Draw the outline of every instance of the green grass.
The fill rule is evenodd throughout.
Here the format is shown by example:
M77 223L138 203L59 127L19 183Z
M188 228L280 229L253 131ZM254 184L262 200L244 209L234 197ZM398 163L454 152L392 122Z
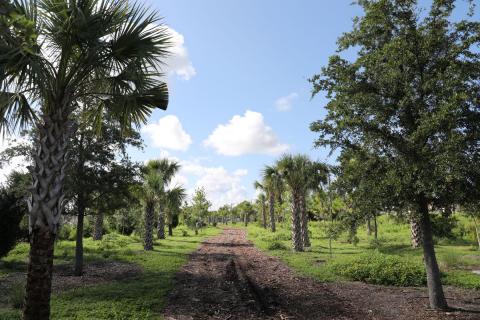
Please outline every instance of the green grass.
M355 246L347 242L345 233L338 240L332 242L332 257L329 253L328 239L324 235L324 224L319 222L311 222L309 226L312 245L311 251L300 253L294 253L291 249L290 231L288 224L280 224L275 234L256 225L252 224L248 226L248 238L258 247L271 255L279 257L289 265L300 273L324 281L339 281L358 280L362 279L367 282L376 283L381 280L389 284L412 284L419 285L419 281L408 281L400 280L396 283L388 279L387 275L373 274L385 272L385 268L374 268L377 264L381 266L383 262L387 265L395 266L395 259L405 262L402 270L392 267L391 275L405 271L405 279L410 279L411 275L416 273L416 269L411 266L423 266L423 255L421 249L412 249L410 243L410 233L408 225L395 222L392 217L382 216L379 220L379 238L377 242L373 242L373 236L368 236L363 226L358 231L359 243ZM480 289L480 275L473 274L470 270L480 270L480 252L475 245L475 240L471 233L466 232L461 239L451 240L440 239L435 247L442 274L444 284L465 288ZM469 220L462 216L458 216L459 221L456 232L469 230ZM366 257L374 255L378 258L370 263L365 263ZM367 267L370 273L365 275ZM356 270L351 266L356 265Z
M155 242L154 251L145 252L138 238L115 235L107 235L102 242L94 242L89 238L85 239L85 259L86 263L94 261L122 261L139 264L143 269L143 273L134 278L70 290L53 296L51 304L52 319L73 319L77 320L94 319L162 319L161 312L164 306L166 294L172 285L172 277L186 261L188 253L194 251L205 237L217 234L222 230L217 228L211 228L203 229L198 236L194 236L192 231L188 231L189 236L182 237L182 228L174 229L174 236ZM14 272L25 271L28 248L28 244L19 244L9 255L0 261L0 277ZM61 241L56 244L54 264L73 264L74 252L74 241ZM20 311L3 307L0 311L0 319L20 319Z

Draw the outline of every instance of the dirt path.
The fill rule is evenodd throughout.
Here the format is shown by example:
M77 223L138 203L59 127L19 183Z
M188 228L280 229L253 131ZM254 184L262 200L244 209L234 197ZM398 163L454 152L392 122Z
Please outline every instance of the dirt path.
M428 302L422 289L408 288L392 288L355 283L323 283L299 276L276 258L270 257L254 247L246 238L245 230L227 228L221 235L209 239L203 243L199 250L191 255L189 261L175 277L175 286L168 299L165 314L166 320L209 319L385 319L480 319L480 313L455 312L439 313L427 310L425 306ZM477 291L476 297L470 297L473 303L480 295ZM446 293L455 297L459 292ZM464 301L463 306L470 301Z

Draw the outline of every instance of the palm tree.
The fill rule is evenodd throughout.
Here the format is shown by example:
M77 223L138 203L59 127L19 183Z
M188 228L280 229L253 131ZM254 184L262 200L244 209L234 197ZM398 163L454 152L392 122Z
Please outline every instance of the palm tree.
M159 169L161 163L157 160L150 160L144 168L143 185L141 192L145 206L145 214L144 218L145 222L144 247L144 250L153 250L153 233L154 213L155 207L159 200L159 196L162 192L163 186L163 178Z
M182 187L177 186L167 191L165 196L166 204L166 214L168 229L168 235L171 236L173 235L174 217L178 217L182 204L186 198L187 194L186 195L186 190Z
M276 167L272 166L265 166L262 172L263 182L262 184L268 196L269 206L269 211L271 227L271 231L274 232L276 231L275 222L275 198L278 194L283 192L283 181L281 175Z
M265 229L267 228L266 213L265 200L266 202L265 189L264 187L260 182L256 181L254 183L254 187L255 189L260 191L260 193L258 196L258 201L261 207L262 215L262 220L263 228Z
M54 242L63 208L66 159L69 139L75 132L75 127L84 122L100 125L105 115L118 120L124 128L144 123L152 110L158 107L166 109L168 101L168 92L166 84L159 81L160 67L168 51L170 37L166 28L160 25L157 15L138 5L133 5L121 0L46 0L30 1L22 0L6 6L3 0L0 6L3 18L0 26L0 129L10 132L32 124L37 132L34 164L30 169L33 183L29 202L30 240L31 246L27 280L24 319L48 319L50 312L50 300Z
M165 207L168 201L166 189L168 185L179 170L180 166L178 162L166 159L162 159L158 161L158 169L162 176L163 185L159 192L159 212L157 226L157 235L158 239L165 239Z
M321 181L325 180L326 176L326 166L320 163L312 162L306 155L291 155L287 154L282 156L277 162L277 166L290 190L292 197L292 243L294 251L303 251L305 247L309 247L310 243L308 231L308 216L306 210L306 203L305 199L308 191L317 188Z

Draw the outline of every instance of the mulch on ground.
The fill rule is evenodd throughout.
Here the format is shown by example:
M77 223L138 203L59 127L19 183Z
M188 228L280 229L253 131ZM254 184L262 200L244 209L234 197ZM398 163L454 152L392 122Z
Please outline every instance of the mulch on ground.
M378 286L361 283L322 283L310 278L300 276L277 258L269 256L256 248L248 241L244 230L228 228L221 235L207 239L195 253L191 254L189 261L175 277L175 285L169 296L165 310L166 320L213 319L480 319L480 292L473 290L463 290L452 288L446 288L446 294L450 304L458 309L447 312L437 312L428 309L428 298L425 288L399 288Z

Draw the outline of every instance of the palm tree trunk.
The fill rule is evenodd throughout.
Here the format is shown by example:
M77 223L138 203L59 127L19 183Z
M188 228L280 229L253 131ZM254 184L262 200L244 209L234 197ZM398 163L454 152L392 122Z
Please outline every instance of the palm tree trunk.
M49 228L45 226L41 228L37 228L30 234L30 252L28 269L27 274L27 280L25 302L25 306L23 315L23 319L34 320L48 320L50 317L50 300L53 262L54 242L55 238L51 233Z
M68 120L69 107L58 108L55 113L43 116L43 122L37 126L39 136L35 139L36 151L33 155L34 161L34 167L30 169L32 180L31 197L28 202L29 212L30 240L30 247L29 260L23 316L24 320L40 320L49 319L50 311L50 302L54 245L54 241L63 209L65 170L67 164L66 155L69 138L72 131L72 122Z
M274 195L271 191L269 194L269 207L270 221L271 231L274 232L276 231L275 220L275 215L274 208L275 200Z
M145 214L145 225L144 246L144 250L153 250L153 231L154 209L154 203L152 202L148 202L146 203Z
M168 224L168 234L169 236L173 236L173 228L172 224Z
M83 273L83 246L84 222L85 208L84 197L83 192L80 192L78 196L77 203L77 219L76 238L75 259L74 276L81 276Z
M158 214L157 233L157 238L160 239L165 239L165 215L162 206L160 206L159 215Z
M301 203L300 196L294 192L293 196L292 211L292 245L294 251L303 251L303 242L301 222Z
M478 246L479 251L480 249L480 235L478 226L477 221L475 217L476 216L472 216L474 223L475 230Z
M411 243L413 248L418 248L423 244L423 240L422 227L420 223L419 218L413 214L410 217L410 221L411 239Z
M427 283L429 295L430 308L444 310L448 308L448 306L444 294L441 282L440 272L436 258L433 240L431 225L427 201L425 199L421 199L419 203L419 220L422 228L423 238L423 251L427 277Z
M93 235L93 240L97 241L102 240L103 236L103 228L104 214L101 210L96 216L95 219Z
M79 191L77 195L77 217L76 240L75 257L74 276L81 276L83 272L83 243L84 223L85 207L86 209L85 199L85 195L83 186L80 180ZM79 175L81 177L83 176L84 168L84 151L83 147L84 135L80 133L79 142L78 158L77 168L76 168Z
M299 197L300 205L300 215L301 233L303 245L303 247L310 247L311 245L309 238L308 227L308 215L306 209L305 198L304 194Z
M265 200L263 196L261 205L262 207L262 212L263 224L263 228L266 229L267 229L267 224L266 209Z

